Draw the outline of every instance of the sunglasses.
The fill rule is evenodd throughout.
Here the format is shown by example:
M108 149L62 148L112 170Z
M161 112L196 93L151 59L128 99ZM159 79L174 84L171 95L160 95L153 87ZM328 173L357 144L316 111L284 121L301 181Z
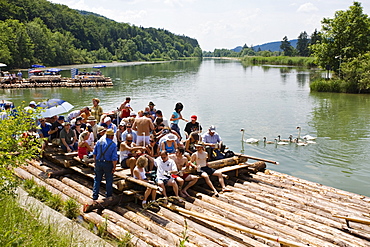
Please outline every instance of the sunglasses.
M125 140L128 142L133 142L133 140Z
M156 142L154 140L150 140L150 142Z

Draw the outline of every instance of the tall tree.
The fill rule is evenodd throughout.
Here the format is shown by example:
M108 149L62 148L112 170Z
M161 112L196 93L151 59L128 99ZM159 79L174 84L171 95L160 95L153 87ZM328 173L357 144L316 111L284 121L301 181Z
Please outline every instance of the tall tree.
M302 31L298 37L297 45L296 49L297 49L299 55L302 56L306 57L309 56L309 49L310 39L308 37L307 33L304 31L303 33Z
M285 36L281 42L280 49L284 52L282 53L286 56L292 56L293 54L294 48L293 48L288 40L287 36Z
M354 58L365 53L370 50L370 20L368 15L364 14L360 3L355 1L348 11L336 11L334 18L324 18L322 22L321 42L312 45L313 54L316 59L316 63L320 66L324 68L329 65L333 70L338 71L341 64L352 58Z

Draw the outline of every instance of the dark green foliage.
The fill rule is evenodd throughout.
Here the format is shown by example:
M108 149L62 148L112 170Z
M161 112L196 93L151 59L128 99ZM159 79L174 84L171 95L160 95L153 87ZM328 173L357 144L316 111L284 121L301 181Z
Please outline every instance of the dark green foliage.
M166 30L160 29L138 27L124 23L118 23L102 16L92 13L73 10L64 5L54 4L44 0L0 0L0 60L12 68L19 67L28 67L32 64L39 63L50 66L55 65L85 63L91 63L99 61L110 61L114 60L131 61L135 60L172 59L194 56L201 57L202 53L197 40L184 36L176 35Z
M296 49L297 49L299 56L301 56L305 57L309 56L309 47L310 39L309 39L307 34L305 31L301 33L298 38L297 45Z
M282 53L286 56L293 56L294 50L294 48L293 48L288 40L287 36L286 35L281 42L280 49L284 52Z

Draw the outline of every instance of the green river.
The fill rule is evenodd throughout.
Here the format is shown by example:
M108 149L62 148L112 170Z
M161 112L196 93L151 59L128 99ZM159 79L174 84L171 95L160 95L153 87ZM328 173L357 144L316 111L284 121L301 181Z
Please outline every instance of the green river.
M58 88L12 89L1 90L1 98L12 101L16 104L25 101L35 100L36 102L49 98L61 98L73 104L76 109L91 105L91 99L97 97L101 99L101 105L105 112L116 109L127 95L132 98L131 105L136 112L142 109L151 101L155 103L157 109L161 109L169 120L176 102L184 103L183 116L189 120L191 115L196 114L204 129L214 125L228 147L232 150L250 155L277 161L281 164L277 165L268 164L268 168L319 183L353 192L370 196L370 181L367 169L369 165L370 133L370 95L363 95L320 93L311 93L309 87L311 75L318 72L305 69L281 66L243 66L239 61L205 59L201 61L182 61L146 64L113 64L101 69L103 74L112 78L115 86L108 88ZM264 136L271 142L279 135L286 140L290 134L297 136L297 126L301 127L303 136L307 134L317 137L314 144L299 146L293 143L288 145L263 144L262 140ZM248 144L241 141L241 128L245 128L245 139L252 137L260 140L259 144ZM62 75L70 76L69 70L65 70ZM186 122L180 122L180 128L184 128ZM89 71L93 68L85 68Z

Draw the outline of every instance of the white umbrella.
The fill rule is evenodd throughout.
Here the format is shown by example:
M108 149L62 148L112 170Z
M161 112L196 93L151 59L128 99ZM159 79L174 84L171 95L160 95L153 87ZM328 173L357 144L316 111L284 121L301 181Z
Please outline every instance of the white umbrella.
M41 112L41 116L44 117L50 117L61 114L67 112L73 108L74 106L67 102L63 100L59 99L50 99L39 103L37 107L40 107L45 109L45 111Z
M0 63L0 67L6 67L7 65L3 63Z

